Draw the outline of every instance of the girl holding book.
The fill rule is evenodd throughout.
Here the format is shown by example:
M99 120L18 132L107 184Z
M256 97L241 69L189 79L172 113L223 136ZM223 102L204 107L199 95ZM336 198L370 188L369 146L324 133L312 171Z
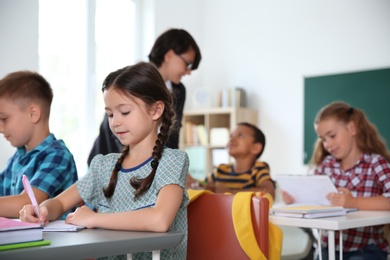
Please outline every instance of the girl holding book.
M390 210L390 154L376 128L368 119L362 110L355 108L344 102L334 102L321 109L316 116L314 124L315 130L319 138L316 143L311 162L315 167L315 175L328 175L338 189L338 193L331 193L326 196L332 205L348 208L356 208L360 210ZM343 259L365 260L374 259L381 259L386 260L390 250L389 243L384 235L384 225L379 225L346 230L343 231ZM322 250L322 259L328 259L327 234L323 234L322 243L326 245ZM283 191L283 199L287 204L291 203L295 200L287 193ZM339 235L336 231L335 244L339 245Z

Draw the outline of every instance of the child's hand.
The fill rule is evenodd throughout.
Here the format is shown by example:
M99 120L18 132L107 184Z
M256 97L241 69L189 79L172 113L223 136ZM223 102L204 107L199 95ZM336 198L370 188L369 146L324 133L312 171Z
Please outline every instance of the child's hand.
M48 212L47 208L43 206L39 206L39 219L35 214L35 213L33 205L29 204L27 205L26 205L19 211L19 215L20 215L19 219L24 222L41 223L45 223L46 225L49 221L47 220Z
M93 211L87 206L83 206L78 208L73 213L69 213L66 218L65 222L69 224L79 225L84 226L88 228L94 228L91 218L97 213Z
M282 199L285 204L291 204L295 202L295 199L287 192L283 190L282 191Z
M331 202L331 205L337 206L341 206L345 208L353 208L353 200L354 198L349 190L345 188L338 188L338 192L336 193L330 193L327 195L327 199Z

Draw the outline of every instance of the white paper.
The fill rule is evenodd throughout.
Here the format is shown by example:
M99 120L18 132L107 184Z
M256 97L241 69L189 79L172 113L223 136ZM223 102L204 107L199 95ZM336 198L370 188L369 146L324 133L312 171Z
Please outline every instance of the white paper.
M281 190L288 192L295 200L295 204L302 204L325 205L330 205L329 201L326 197L327 194L333 192L337 192L336 188L328 176L322 175L277 175L275 179L279 186Z
M85 228L84 226L81 226L70 224L65 223L65 220L56 220L51 222L50 222L45 226L43 231L46 232L73 232L78 231Z

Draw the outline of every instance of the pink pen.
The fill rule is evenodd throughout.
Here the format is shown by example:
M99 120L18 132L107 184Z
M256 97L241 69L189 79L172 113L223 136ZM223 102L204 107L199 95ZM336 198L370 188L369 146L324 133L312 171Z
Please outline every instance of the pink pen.
M39 219L39 209L38 204L36 200L35 196L30 183L26 175L23 175L22 180L24 188L30 199L32 203L36 215ZM43 224L41 221L41 226L43 226Z

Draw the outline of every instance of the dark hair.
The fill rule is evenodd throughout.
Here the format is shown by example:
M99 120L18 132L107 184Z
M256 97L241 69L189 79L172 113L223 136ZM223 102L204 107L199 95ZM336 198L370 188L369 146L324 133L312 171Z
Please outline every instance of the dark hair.
M262 154L264 150L266 142L265 136L263 132L256 126L252 124L246 122L242 122L237 124L239 125L248 127L252 129L254 133L254 139L255 139L254 143L261 143L263 147L261 151L256 155L256 159L259 158Z
M152 63L142 62L120 69L109 74L104 81L102 91L112 89L129 97L136 97L142 100L148 109L150 107L158 101L163 102L165 107L161 119L161 124L155 145L151 153L152 159L151 165L152 169L149 175L143 179L139 179L136 177L131 178L130 183L136 190L135 194L135 198L137 198L149 189L153 181L158 165L159 160L161 159L165 143L168 137L174 115L175 115L171 105L171 96L158 70ZM103 191L106 198L112 197L116 185L121 164L130 151L129 146L125 146L111 174L109 185Z
M41 106L43 115L49 118L50 113L50 109L53 98L53 92L48 81L44 77L39 74L35 72L29 71L17 71L7 75L2 79L0 81L0 98L8 98L14 101L22 100L30 102L37 102ZM25 109L26 102L21 102L19 105L21 109Z
M363 111L359 109L351 107L350 105L344 102L338 101L329 104L321 109L317 114L314 121L315 125L326 119L332 118L338 121L346 124L352 121L354 124L357 131L356 138L355 138L358 149L364 153L373 153L381 155L386 158L386 160L390 161L390 155L386 147L385 141L380 135L376 127L368 119ZM324 148L322 140L318 138L315 144L315 146L311 160L311 165L319 165L328 154L331 154Z
M164 60L165 55L169 50L173 50L174 53L179 55L184 53L191 49L193 49L195 53L195 57L192 65L191 70L195 70L197 69L201 59L201 55L200 50L197 44L191 35L186 31L182 29L170 29L165 32L158 37L155 42L148 57L150 61L154 63L159 68Z

